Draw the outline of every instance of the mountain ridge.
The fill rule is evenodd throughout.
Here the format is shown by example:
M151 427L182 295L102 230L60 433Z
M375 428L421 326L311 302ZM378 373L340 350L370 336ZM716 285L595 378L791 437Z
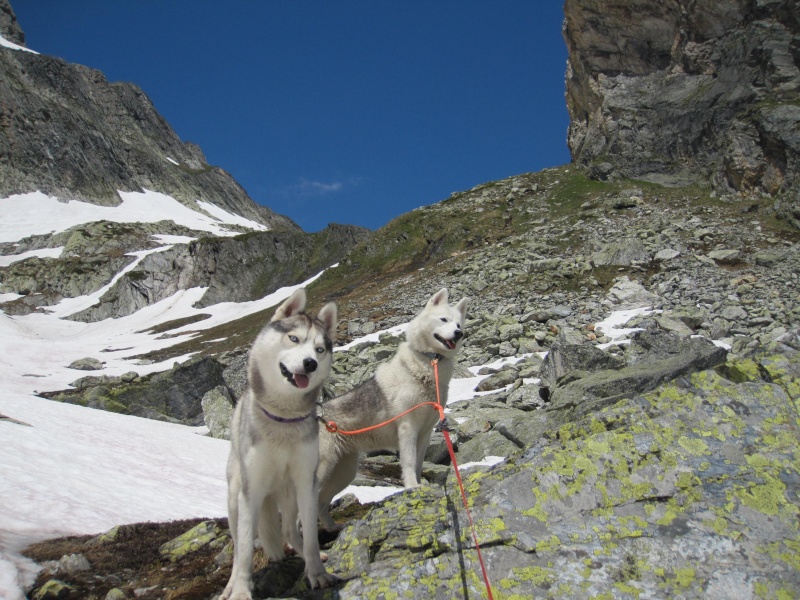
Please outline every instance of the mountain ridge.
M223 169L209 165L199 146L181 140L156 109L146 93L134 84L122 82L109 83L100 71L50 56L4 48L0 48L0 156L0 196L38 191L66 200L73 199L110 206L120 204L119 192L141 192L148 189L164 193L202 213L197 201L207 202L275 229L300 229L292 220L254 202L240 185ZM18 39L24 38L8 1L1 0L0 12L5 15L5 30Z

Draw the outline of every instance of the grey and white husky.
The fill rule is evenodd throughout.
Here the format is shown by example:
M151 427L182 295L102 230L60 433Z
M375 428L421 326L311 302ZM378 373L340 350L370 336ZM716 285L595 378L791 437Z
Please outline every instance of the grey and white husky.
M438 358L440 397L442 405L446 405L448 387L453 371L453 361L463 342L464 328L468 300L464 298L454 306L448 305L448 292L443 288L430 298L422 311L411 321L406 332L406 340L399 347L392 359L378 366L374 376L350 391L323 404L323 415L326 420L335 422L342 430L357 430L385 421L423 402L437 402L437 397L432 360ZM420 486L423 459L439 414L433 407L422 407L385 426L367 433L348 435L327 432L321 425L318 476L320 489L318 513L324 527L330 531L338 528L330 516L329 507L332 498L355 478L361 453L376 450L398 450L404 487Z
M232 422L232 444L227 468L229 525L234 543L233 573L221 597L232 600L251 599L254 542L256 531L267 560L280 560L284 554L284 539L304 557L306 573L312 588L331 586L338 578L327 572L321 560L317 535L317 484L315 475L319 457L317 407L320 389L330 370L337 319L336 304L327 303L314 318L305 313L306 295L304 289L298 289L280 306L271 320L259 334L250 351L248 366L248 388L237 404ZM297 526L298 515L303 531L302 537Z

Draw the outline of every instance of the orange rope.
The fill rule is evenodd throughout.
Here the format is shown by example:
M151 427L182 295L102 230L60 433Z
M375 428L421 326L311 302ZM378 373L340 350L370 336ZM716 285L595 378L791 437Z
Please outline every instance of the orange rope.
M421 407L430 405L436 408L441 408L437 403L431 402L425 402L419 404L388 420L377 424L360 429L354 430L342 430L334 421L328 421L321 417L319 417L320 421L325 425L327 431L331 433L339 433L345 435L355 435L371 431L377 429L386 425ZM443 410L440 410L440 415L443 419ZM437 382L437 396L438 394L438 380Z
M325 426L327 431L331 433L339 433L345 435L354 435L371 431L384 426L423 406L433 406L439 413L441 423L445 421L444 409L441 405L441 399L439 387L438 358L434 358L431 363L434 370L436 389L437 402L423 402L384 422L357 430L341 430L335 422L326 420L321 417L318 418ZM464 507L468 518L483 577L489 600L494 600L490 583L478 540L473 520L468 505L468 500L458 466L453 446L448 430L445 425L442 429L448 450L460 490Z

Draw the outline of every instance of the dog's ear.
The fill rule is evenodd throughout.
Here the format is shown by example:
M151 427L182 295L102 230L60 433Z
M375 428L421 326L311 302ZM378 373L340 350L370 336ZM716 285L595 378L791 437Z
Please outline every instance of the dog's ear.
M448 292L446 288L443 288L428 300L428 305L432 307L441 305L442 304L447 304L448 300Z
M319 312L316 319L321 322L325 328L327 336L332 342L335 341L337 326L337 322L338 312L336 304L331 302L323 306L323 307Z
M276 311L271 321L275 321L287 318L297 314L304 310L306 303L306 293L304 288L299 288L286 300L281 305Z
M455 307L462 315L462 319L466 319L467 308L469 299L465 297L458 302Z

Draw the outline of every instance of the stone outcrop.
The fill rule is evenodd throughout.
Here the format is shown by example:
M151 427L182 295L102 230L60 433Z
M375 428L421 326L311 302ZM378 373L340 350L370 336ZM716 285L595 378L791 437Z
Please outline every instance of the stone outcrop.
M53 392L41 392L41 396L54 400L104 410L148 418L192 425L201 425L204 421L202 401L207 392L224 385L223 372L225 366L213 358L205 357L190 360L169 370L145 377L132 372L119 376L89 376L78 379L72 383L73 389Z
M564 34L569 52L566 97L571 119L568 142L574 162L587 166L596 178L623 177L677 184L712 180L720 191L761 192L780 197L787 218L798 219L800 131L800 55L797 42L800 31L800 10L793 0L754 2L747 0L666 0L662 2L619 0L600 2L593 0L566 0Z

